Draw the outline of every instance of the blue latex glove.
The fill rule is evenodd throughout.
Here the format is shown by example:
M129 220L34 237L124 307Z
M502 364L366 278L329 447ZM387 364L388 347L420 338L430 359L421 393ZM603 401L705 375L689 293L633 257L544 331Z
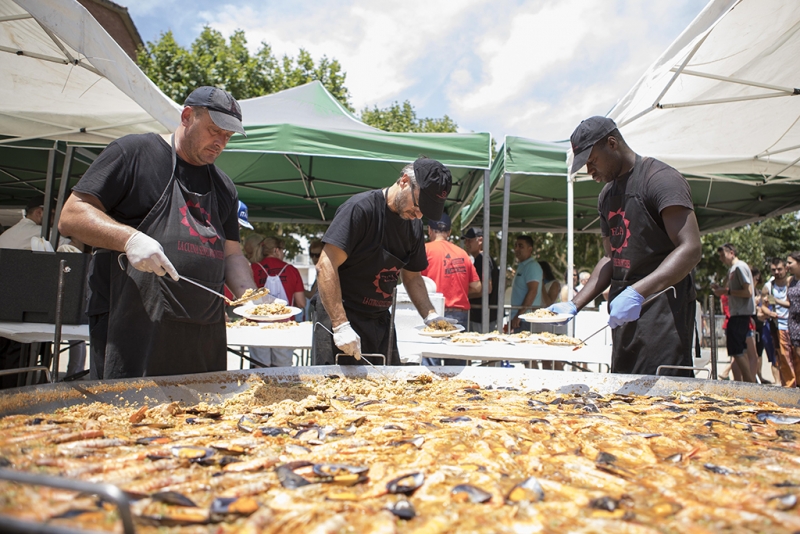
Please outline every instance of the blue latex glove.
M642 305L645 298L636 291L633 287L629 286L622 291L610 304L610 316L608 324L612 329L629 322L637 320L640 316Z
M567 315L571 316L564 322L571 320L578 312L578 311L575 305L571 300L567 302L556 303L547 308L547 312L548 311L561 315Z

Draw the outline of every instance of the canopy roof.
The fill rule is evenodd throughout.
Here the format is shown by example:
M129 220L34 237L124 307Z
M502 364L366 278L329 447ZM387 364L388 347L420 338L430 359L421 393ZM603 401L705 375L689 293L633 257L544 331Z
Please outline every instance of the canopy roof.
M551 143L541 142L519 137L508 136L491 168L490 227L500 229L502 221L502 201L505 176L510 176L509 229L513 231L544 232L567 232L567 157L570 147L568 142ZM702 233L743 224L800 208L800 187L792 183L771 183L756 188L748 184L759 178L755 176L694 176L685 174L691 186L694 207ZM588 176L579 174L574 184L575 232L598 232L600 228L597 210L597 199L602 187ZM483 201L483 184L464 206L462 212L462 224L467 225L477 219L482 221L480 214Z
M800 51L800 2L789 0L713 0L653 64L610 112L625 137L638 152L659 158L689 175L733 175L754 198L765 195L763 184L800 182L800 71L796 68ZM713 197L718 192L727 197L730 180L714 178Z
M162 93L141 71L84 7L74 0L0 0L0 147L0 204L24 205L24 198L44 192L50 148L63 155L66 151L66 144L94 146L103 145L126 134L149 132L168 133L176 128L180 119L180 107ZM70 173L71 177L82 173L97 151L83 149ZM59 156L52 171L59 169L64 157Z
M783 0L712 0L708 5L608 114L614 118L628 144L639 154L655 157L677 168L689 181L701 231L707 232L740 225L800 209L800 97L800 76L794 67L800 54L800 2ZM567 231L567 158L571 156L568 143L544 143L509 136L492 168L491 226L500 227L504 173L511 175L510 229L532 231ZM575 231L598 231L596 199L601 187L584 174L578 174L574 183ZM468 223L481 210L482 187L463 212Z
M375 129L361 122L332 96L321 83L317 81L271 95L240 101L247 138L236 134L216 163L234 180L241 199L249 206L250 219L315 223L329 222L337 209L347 198L359 192L389 186L399 177L402 167L423 155L439 160L450 168L454 183L446 209L451 213L455 204L472 195L483 178L483 171L489 168L491 136L487 133L467 134L436 134L390 133Z

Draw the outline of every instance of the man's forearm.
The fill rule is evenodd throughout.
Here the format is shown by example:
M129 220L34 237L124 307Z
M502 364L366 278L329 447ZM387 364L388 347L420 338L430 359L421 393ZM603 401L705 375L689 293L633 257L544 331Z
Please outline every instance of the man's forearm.
M331 265L326 256L323 255L317 265L317 288L324 307L330 318L334 328L348 321L342 302L342 294L338 270Z
M415 306L422 318L424 318L435 310L429 298L424 282L420 276L409 276L404 273L403 282L410 299Z
M225 257L225 284L237 299L248 289L255 289L256 285L254 281L250 264L244 256L240 254L233 254Z
M83 243L95 247L118 251L123 251L128 239L138 230L134 228L117 222L104 212L88 202L70 198L64 207L58 224L59 232L64 235L76 238Z

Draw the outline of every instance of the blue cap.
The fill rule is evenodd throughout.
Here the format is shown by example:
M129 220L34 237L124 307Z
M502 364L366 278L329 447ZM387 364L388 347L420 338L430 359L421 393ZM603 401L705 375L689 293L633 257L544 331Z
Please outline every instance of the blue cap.
M428 225L435 230L439 231L446 232L451 230L451 220L449 216L446 212L442 212L441 217L437 220L433 220L429 219Z
M238 205L238 221L240 225L246 228L253 230L253 226L249 223L248 218L248 208L246 204L239 200Z

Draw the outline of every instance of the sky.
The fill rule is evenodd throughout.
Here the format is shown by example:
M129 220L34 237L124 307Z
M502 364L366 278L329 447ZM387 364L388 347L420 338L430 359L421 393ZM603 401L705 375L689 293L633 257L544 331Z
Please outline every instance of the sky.
M490 132L500 145L506 134L546 141L565 140L581 120L592 115L605 115L705 6L708 0L318 0L239 0L227 3L209 0L127 0L127 7L144 42L157 40L163 32L172 31L179 44L188 47L206 24L228 36L238 28L244 31L252 52L266 41L276 56L295 56L302 47L317 61L323 56L340 61L355 110L409 100L420 117L438 118L448 114L463 132Z

